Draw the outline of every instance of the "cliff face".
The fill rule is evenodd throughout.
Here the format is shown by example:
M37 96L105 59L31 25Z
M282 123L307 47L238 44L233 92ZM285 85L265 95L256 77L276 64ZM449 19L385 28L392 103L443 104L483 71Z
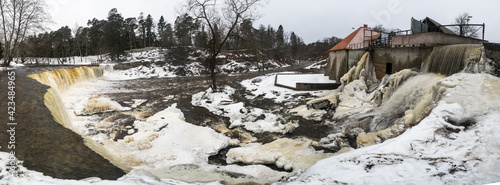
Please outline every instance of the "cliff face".
M8 152L14 151L16 157L20 160L25 162L22 165L32 170L38 171L55 178L72 179L81 179L89 177L99 177L103 179L117 179L125 174L121 169L113 165L107 160L86 146L82 137L55 121L51 113L44 104L44 95L50 87L40 84L35 80L27 77L25 70L16 70L15 91L15 99L16 105L15 122L18 124L15 128L15 150L8 149L8 144L11 139L9 133L4 131L11 129L7 124L9 116L7 113L8 91L7 86L8 80L7 71L0 72L0 84L2 84L0 91L0 110L6 110L0 113L0 131L0 141L1 151Z

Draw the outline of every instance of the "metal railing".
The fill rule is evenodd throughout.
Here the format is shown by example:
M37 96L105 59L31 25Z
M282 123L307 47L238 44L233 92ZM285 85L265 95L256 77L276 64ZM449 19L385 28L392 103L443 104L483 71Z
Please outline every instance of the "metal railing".
M427 30L420 30L420 33L433 32L444 32L442 28L445 28L457 34L457 35L467 37L479 39L478 32L481 29L481 40L485 41L484 40L485 30L485 24L459 24L449 25L433 26L429 26ZM413 35L412 30L404 30L389 32L382 32L380 33L372 30L364 29L364 41L368 41L368 47L379 46L390 46L392 43L392 37L398 36ZM364 42L355 44L360 44L356 49L364 48ZM375 32L381 35L374 40ZM447 28L452 28L451 30ZM469 35L465 34L469 33Z

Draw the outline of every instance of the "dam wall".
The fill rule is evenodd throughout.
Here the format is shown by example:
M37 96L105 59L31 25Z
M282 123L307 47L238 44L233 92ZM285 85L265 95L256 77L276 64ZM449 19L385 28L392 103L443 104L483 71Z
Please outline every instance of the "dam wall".
M396 36L392 37L391 46L409 46L432 45L444 45L465 44L481 44L485 42L485 41L468 37L465 37L456 35L446 34L438 32L429 32L425 33L421 33L408 35Z
M432 46L424 45L408 47L376 47L352 50L341 50L331 51L329 56L328 65L329 69L325 71L325 76L329 76L330 79L339 81L342 76L348 72L350 68L354 67L361 58L363 53L369 52L374 66L377 79L381 79L387 74L392 74L405 69L417 69L423 72L431 72L446 75L450 75L459 72L472 63L485 62L481 59L489 60L489 67L497 68L489 73L500 75L499 67L500 55L500 44L490 43L481 44L468 44L446 45L440 45Z

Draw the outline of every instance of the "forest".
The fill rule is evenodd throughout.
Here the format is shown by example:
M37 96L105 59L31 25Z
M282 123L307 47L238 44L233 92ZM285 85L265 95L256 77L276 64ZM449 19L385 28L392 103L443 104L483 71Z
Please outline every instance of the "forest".
M87 26L76 26L72 28L64 26L54 31L46 31L42 33L28 36L21 42L18 56L24 63L27 59L36 57L49 58L60 58L60 64L65 63L69 57L108 54L113 61L124 61L125 51L149 47L161 47L184 53L187 49L207 49L209 40L207 29L202 22L186 13L178 16L171 24L161 16L157 21L149 14L142 13L137 17L124 18L115 7L109 11L107 19L101 20L95 18L88 20ZM259 25L254 28L253 21L246 19L236 26L224 46L224 51L240 51L257 56L262 60L274 60L283 61L306 60L312 58L326 58L328 50L342 39L335 37L325 38L309 44L305 44L301 37L292 31L288 32L280 25L276 28L270 25ZM224 29L218 28L215 24L215 29Z

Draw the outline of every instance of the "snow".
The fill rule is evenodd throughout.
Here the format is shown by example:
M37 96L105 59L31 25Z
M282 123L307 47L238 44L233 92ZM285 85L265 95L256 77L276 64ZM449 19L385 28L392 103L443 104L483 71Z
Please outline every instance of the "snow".
M339 183L360 184L480 184L491 183L500 181L500 158L500 130L498 126L500 119L500 92L496 89L500 88L500 79L489 75L481 74L466 74L462 73L440 80L435 87L437 91L436 97L441 97L436 108L421 122L398 137L388 140L383 143L359 149L320 161L307 170L290 179L289 184L335 184ZM471 121L476 123L467 127L458 124L465 121Z
M229 142L229 138L209 128L196 126L185 122L183 113L174 105L150 117L145 121L136 121L133 126L138 130L135 134L127 136L122 140L115 142L107 141L104 145L115 149L113 153L119 153L123 159L129 160L138 164L138 168L142 168L147 169L151 167L156 168L160 168L183 164L192 164L207 163L209 156L214 155L221 149L227 147Z
M329 59L326 59L322 60L311 65L304 68L305 69L317 69L326 68L327 64L327 60Z
M76 185L139 185L143 184L146 185L151 184L166 185L170 185L174 184L179 185L192 185L196 184L215 185L222 184L218 182L198 183L190 183L177 180L169 179L161 179L143 170L134 170L130 172L122 177L116 180L103 180L96 177L92 177L84 179L78 180L58 179L47 176L42 173L30 170L21 165L17 165L18 169L21 173L16 176L11 174L6 170L8 166L7 167L8 159L10 154L4 152L0 152L0 170L1 168L0 176L2 177L0 180L0 184L6 184L29 185L35 184L40 185L65 185L69 184Z
M289 174L275 171L265 166L259 165L239 166L235 165L219 166L208 164L208 157L217 154L219 150L233 144L238 144L228 137L208 127L197 126L184 121L184 114L177 108L175 104L145 119L134 121L133 128L127 125L129 135L117 141L113 141L114 135L100 132L93 133L91 129L104 129L113 127L113 123L93 115L83 117L77 116L88 104L89 100L97 99L112 104L117 103L110 99L100 96L93 98L92 92L98 89L106 89L111 92L117 91L113 88L119 87L121 82L114 82L99 80L78 83L62 93L64 104L70 112L74 112L72 116L74 127L78 132L104 146L112 156L119 163L128 165L133 171L121 178L133 179L132 183L167 182L177 182L169 179L175 179L187 182L211 182L221 180L234 183L253 181L264 183L276 181ZM116 110L126 114L133 114L133 112L126 112L131 108L138 106L145 102L145 99L133 99L127 103L131 107L123 107ZM241 174L241 178L233 178L228 174ZM131 175L138 171L145 176ZM173 97L165 97L166 100Z
M288 87L295 88L297 83L314 83L318 84L325 83L336 83L336 81L334 80L329 80L328 76L326 76L323 74L293 74L295 75L289 74L277 74L277 84L279 84L284 85Z
M315 151L313 147L311 146L312 142L311 140L295 140L286 138L282 138L267 144L253 143L242 147L230 149L227 154L227 162L230 164L238 162L242 162L246 164L274 164L278 167L287 170L294 170L294 171L306 169L317 161L331 156L333 154L325 154L321 151Z
M267 99L272 99L274 102L279 103L294 100L293 95L315 93L319 91L295 91L291 89L279 87L275 86L275 78L276 74L269 74L262 76L256 77L252 79L245 80L241 82L241 85L245 87L253 96L247 96L246 99L253 99L261 96Z
M202 63L193 62L180 67L154 62L163 60L162 49L129 53L128 62L153 62L149 64L126 70L113 70L111 65L100 65L107 70L100 80L81 82L61 93L61 97L73 120L74 129L84 136L90 138L106 148L113 158L127 165L133 170L114 182L97 178L74 180L55 179L17 165L24 175L17 177L6 175L8 153L0 152L0 184L188 184L199 182L194 184L233 184L253 181L258 183L313 184L484 184L500 182L500 130L498 124L500 120L500 79L486 74L470 74L460 73L446 78L429 75L420 75L412 81L421 81L418 85L432 91L419 91L425 95L425 108L430 101L435 108L419 122L397 137L359 149L350 149L347 140L341 140L342 134L333 134L316 142L306 139L294 139L282 138L266 144L237 141L224 135L225 125L215 129L194 125L185 121L183 113L174 104L150 117L143 119L130 110L142 106L148 99L132 99L121 104L105 96L93 96L94 91L104 94L118 91L126 93L127 89L119 89L121 82L114 81L141 78L176 77L175 70L183 67L192 75L201 75ZM302 93L325 97L311 101L290 111L308 119L319 120L327 111L307 108L311 104L327 100L336 107L334 119L376 110L387 111L382 105L389 104L391 95L400 97L413 96L411 87L403 89L403 81L409 82L416 72L404 70L388 78L384 85L374 89L363 75L365 69L354 69L348 84L343 84L342 91L299 92L274 86L276 74L265 75L241 82L248 92L247 99L266 98L280 104L300 100ZM268 132L287 133L297 127L297 123L283 123L281 116L268 110L251 107L232 99L235 90L227 85L220 93L208 89L194 95L191 104L205 108L217 115L228 117L231 122L230 128L241 127L257 133ZM117 111L138 118L124 130L130 134L119 141L113 141L113 136L105 133L92 133L90 128L107 128L114 124L96 115L78 116L103 111ZM293 86L299 81L320 82L326 78L319 75L298 75L290 74L278 76L278 83ZM222 148L237 146L227 152L227 161L230 165L220 166L209 164L208 157L217 154ZM233 61L227 54L228 63L219 67L223 71L233 71L239 68L250 68L250 71L257 70L257 66ZM421 113L418 102L406 111L402 120L418 120ZM316 150L311 146L340 147L340 153L326 154ZM261 164L274 164L293 173L275 171ZM85 57L82 64L97 60L98 56ZM324 64L319 63L308 67L312 69ZM95 111L88 111L93 107L100 107ZM248 166L233 165L241 162ZM281 66L270 61L266 61L272 65ZM166 102L174 97L164 97ZM285 178L288 182L276 182Z
M255 108L246 107L243 102L233 102L231 96L236 90L228 86L227 86L220 92L213 92L211 88L192 96L192 105L203 107L216 114L230 118L231 123L230 128L233 128L238 126L242 126L246 129L257 133L268 132L279 132L283 133L287 131L288 126L280 122L280 117L266 110Z

